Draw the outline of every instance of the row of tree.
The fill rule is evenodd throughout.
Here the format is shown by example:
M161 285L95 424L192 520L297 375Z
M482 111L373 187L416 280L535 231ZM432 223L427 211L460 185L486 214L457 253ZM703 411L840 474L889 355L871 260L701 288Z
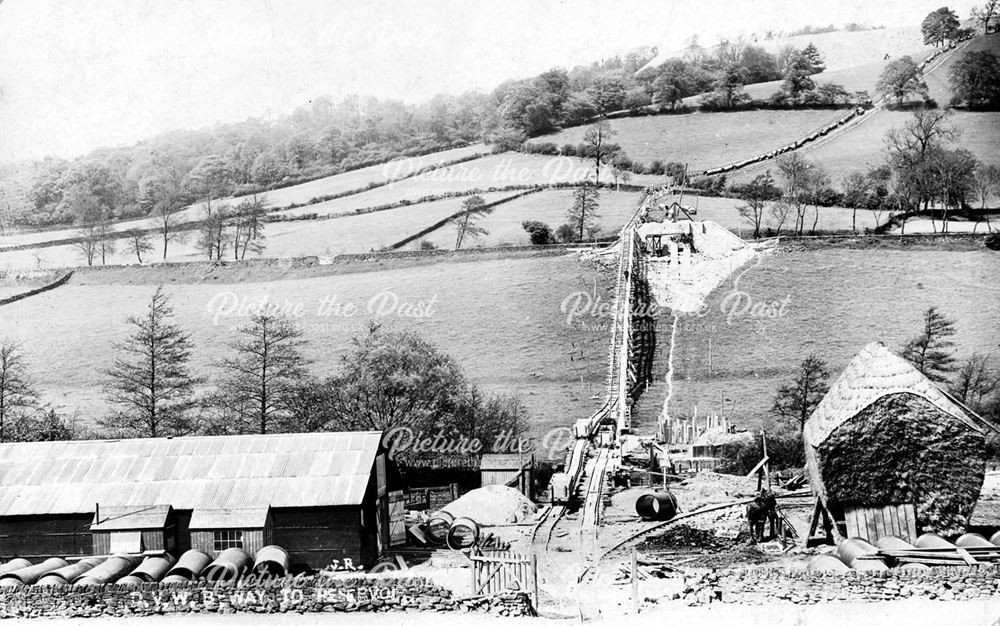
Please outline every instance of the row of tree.
M974 411L996 423L1000 423L1000 368L989 355L975 352L962 362L956 358L956 344L950 338L956 334L956 322L943 314L933 306L924 312L920 332L903 345L900 355L931 381L948 390L954 397ZM771 411L774 416L797 427L800 433L810 415L829 390L828 381L830 374L827 361L812 353L802 361L792 381L779 387Z
M950 211L968 208L970 200L978 201L984 209L988 199L1000 194L1000 166L982 162L966 149L953 146L960 133L949 121L950 112L932 109L919 109L902 128L893 129L885 136L884 163L848 173L839 183L840 189L834 189L830 178L820 165L794 151L775 160L779 181L768 171L747 183L729 186L729 193L745 201L736 209L753 229L754 238L764 234L766 217L771 217L771 234L780 234L785 223L790 221L792 233L804 234L808 209L813 208L812 232L817 228L820 206L840 205L853 209L852 228L857 233L857 210L872 211L876 224L881 224L883 216L936 207L941 211L945 233ZM982 214L988 222L988 213Z
M115 361L104 371L104 394L112 412L98 420L102 435L154 437L193 434L231 434L389 429L396 426L479 438L486 446L504 431L517 438L526 430L527 409L514 396L487 396L465 378L458 363L412 332L388 332L373 323L363 335L353 339L350 352L343 356L340 373L321 379L311 375L302 331L287 318L266 310L251 315L224 357L214 362L212 378L196 375L189 365L195 346L190 334L177 324L167 295L158 287L143 314L127 318L132 333L115 347ZM64 421L42 402L21 350L10 341L0 341L0 441L74 438L89 434Z

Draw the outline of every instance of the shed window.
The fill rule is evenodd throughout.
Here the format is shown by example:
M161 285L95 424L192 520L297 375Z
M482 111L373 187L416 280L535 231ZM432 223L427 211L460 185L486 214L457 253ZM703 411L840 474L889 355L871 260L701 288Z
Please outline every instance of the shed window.
M128 531L124 532L115 532L109 533L110 537L110 551L112 554L121 553L138 553L143 551L141 531Z
M213 549L218 552L231 548L238 548L243 549L244 545L243 538L243 531L239 530L219 530L213 532Z

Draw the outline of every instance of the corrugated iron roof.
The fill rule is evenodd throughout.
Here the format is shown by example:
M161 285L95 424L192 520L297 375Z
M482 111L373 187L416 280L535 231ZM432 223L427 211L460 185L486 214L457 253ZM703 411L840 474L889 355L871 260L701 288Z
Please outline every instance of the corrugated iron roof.
M100 507L91 526L91 530L105 531L159 529L165 528L170 509L170 505L154 505L150 506Z
M0 444L0 516L50 514L92 513L99 502L104 516L104 507L147 507L153 505L170 505L177 509L235 509L316 506L351 506L362 502L381 437L380 432L349 432L91 441L14 443Z
M195 530L238 529L261 528L265 526L269 509L265 508L249 508L245 509L196 509L192 514L188 529Z

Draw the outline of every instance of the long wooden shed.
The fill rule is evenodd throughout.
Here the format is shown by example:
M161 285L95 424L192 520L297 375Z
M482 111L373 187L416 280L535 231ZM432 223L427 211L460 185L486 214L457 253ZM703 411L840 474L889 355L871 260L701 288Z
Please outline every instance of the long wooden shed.
M233 546L252 551L270 542L288 551L293 569L317 569L348 558L355 564L372 564L390 544L389 492L399 490L399 474L382 447L380 432L347 432L0 444L0 560L23 556L32 559L154 550L182 552L195 546L211 554Z

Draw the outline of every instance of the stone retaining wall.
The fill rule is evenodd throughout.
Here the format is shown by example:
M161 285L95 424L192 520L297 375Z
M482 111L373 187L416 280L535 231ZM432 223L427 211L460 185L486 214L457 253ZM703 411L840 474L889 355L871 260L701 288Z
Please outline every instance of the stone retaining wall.
M0 588L0 617L63 617L132 616L186 613L268 613L426 611L474 611L510 615L533 615L528 595L522 593L499 596L455 599L451 592L421 577L356 577L343 579L310 579L288 578L269 581L249 581L214 584L203 582L163 585L152 583L135 586L105 585L85 587L59 586L29 586L17 588Z
M801 604L814 604L822 602L872 602L917 597L947 601L958 600L983 600L1000 593L1000 567L989 565L966 567L937 567L926 570L910 570L892 569L883 571L814 572L780 570L767 568L739 571L702 574L686 577L683 591L673 597L694 605L716 602L758 605L782 602Z

